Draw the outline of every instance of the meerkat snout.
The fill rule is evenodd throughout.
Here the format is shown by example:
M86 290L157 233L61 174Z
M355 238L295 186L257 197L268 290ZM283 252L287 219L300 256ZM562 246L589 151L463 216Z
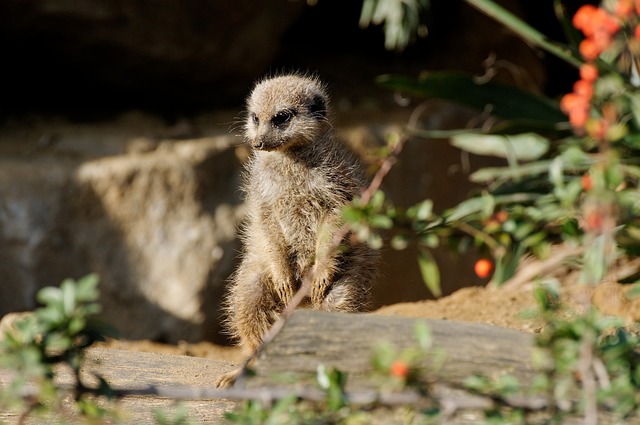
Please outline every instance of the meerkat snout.
M327 118L327 108L328 96L323 85L319 81L292 75L287 75L264 80L256 85L247 101L247 120L245 128L245 137L255 149L268 151L277 150L285 150L302 146L316 140L330 128Z

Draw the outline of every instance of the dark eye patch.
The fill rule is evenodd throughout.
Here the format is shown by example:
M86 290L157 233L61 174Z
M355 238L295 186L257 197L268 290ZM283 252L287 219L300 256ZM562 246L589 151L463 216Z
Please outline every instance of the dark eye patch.
M309 106L309 111L312 115L317 117L322 118L326 117L326 104L325 99L321 96L317 95L314 96L310 105Z
M295 115L294 111L290 110L283 110L279 112L271 119L271 121L272 125L276 127L280 127L288 123Z
M255 113L251 113L251 117L250 117L252 121L255 125L258 125L259 123L259 119Z

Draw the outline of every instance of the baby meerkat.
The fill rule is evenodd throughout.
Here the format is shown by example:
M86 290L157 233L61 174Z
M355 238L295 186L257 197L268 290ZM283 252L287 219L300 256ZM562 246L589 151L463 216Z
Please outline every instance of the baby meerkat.
M322 83L316 78L299 75L285 75L263 80L257 84L248 98L245 137L254 150L247 167L245 187L247 221L243 231L244 250L241 262L232 279L226 304L227 324L230 333L248 355L258 347L263 337L299 288L304 275L311 273L313 280L306 304L312 308L332 311L355 312L366 309L371 285L376 275L378 252L363 243L353 243L345 236L341 250L330 250L334 232L342 225L341 210L363 189L364 181L358 162L349 149L338 140L328 118L328 96Z

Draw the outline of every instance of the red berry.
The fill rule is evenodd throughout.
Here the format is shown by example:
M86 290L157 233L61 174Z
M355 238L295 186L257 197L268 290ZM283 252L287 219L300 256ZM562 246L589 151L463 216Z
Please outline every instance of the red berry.
M496 213L495 214L495 218L498 223L503 223L507 221L508 217L508 213L504 210L501 210Z
M624 19L628 18L632 14L634 6L633 4L633 0L619 0L615 7L614 11L614 15L620 19Z
M401 360L395 360L391 365L389 370L391 375L405 379L408 376L409 372L409 367L406 362L405 362Z
M585 215L584 220L584 224L585 230L590 231L600 232L602 230L604 222L604 217L597 211L591 211Z
M568 93L562 97L560 103L560 107L562 111L568 114L577 109L588 109L588 102L585 98L578 95L574 93Z
M588 38L582 41L579 46L579 50L584 59L588 61L592 61L598 58L601 51L597 45L593 40Z
M593 64L587 63L580 66L580 76L582 80L593 83L598 77L598 68Z
M569 120L571 124L574 128L579 129L583 128L587 122L589 114L587 109L573 109L569 114Z
M591 25L593 20L593 16L597 13L597 8L592 5L584 5L579 8L573 18L573 25L578 29L583 30Z
M476 261L474 266L474 270L477 276L481 278L486 278L492 273L493 269L493 262L488 259L484 258Z
M591 190L593 186L591 176L588 174L584 174L581 178L581 184L584 190L587 191Z
M580 79L574 84L573 88L575 93L579 96L584 98L588 101L590 100L593 94L593 84L585 80Z

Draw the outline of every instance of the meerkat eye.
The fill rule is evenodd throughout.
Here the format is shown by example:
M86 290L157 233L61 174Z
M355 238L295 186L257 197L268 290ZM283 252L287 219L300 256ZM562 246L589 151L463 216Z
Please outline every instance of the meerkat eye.
M288 123L293 117L295 115L293 111L289 110L285 110L278 112L271 120L272 126L279 127L284 125Z
M255 113L251 113L251 115L250 117L253 124L258 125L259 123L259 119Z

